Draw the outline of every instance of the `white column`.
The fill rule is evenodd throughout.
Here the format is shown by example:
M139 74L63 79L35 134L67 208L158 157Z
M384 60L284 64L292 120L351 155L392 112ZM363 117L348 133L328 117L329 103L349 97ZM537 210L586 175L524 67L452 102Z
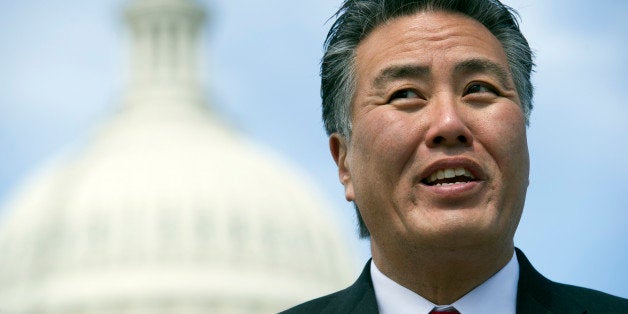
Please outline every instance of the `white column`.
M149 105L166 103L181 106L191 100L194 104L198 103L195 99L202 96L199 71L197 44L204 16L200 7L190 6L187 1L165 2L161 5L149 5L150 1L145 2L139 1L128 10L128 16L132 34L131 52L132 64L130 99L133 103L138 102Z

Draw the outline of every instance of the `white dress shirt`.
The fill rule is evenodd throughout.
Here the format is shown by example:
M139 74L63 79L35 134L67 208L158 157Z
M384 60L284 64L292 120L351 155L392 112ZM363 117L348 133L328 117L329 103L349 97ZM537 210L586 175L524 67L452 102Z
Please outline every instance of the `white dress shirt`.
M504 267L486 281L450 305L462 314L498 313L509 314L515 314L516 308L517 285L519 276L519 265L516 257L513 251L513 257ZM419 295L395 282L386 276L377 268L372 260L370 270L379 311L382 314L427 314L435 307L448 305L436 305Z

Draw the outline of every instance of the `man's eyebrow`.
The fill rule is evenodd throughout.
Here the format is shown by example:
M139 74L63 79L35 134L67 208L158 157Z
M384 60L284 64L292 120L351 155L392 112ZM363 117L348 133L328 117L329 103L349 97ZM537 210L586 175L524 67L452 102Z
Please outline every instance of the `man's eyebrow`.
M499 64L495 62L485 59L470 59L459 63L455 66L454 73L459 74L464 73L468 74L477 73L488 73L497 77L501 84L506 88L513 88L511 81L509 79L509 71Z
M430 69L426 66L411 64L404 64L402 65L394 65L385 68L377 75L373 81L373 86L377 89L383 89L389 82L400 79L408 78L415 79L423 78L430 75Z

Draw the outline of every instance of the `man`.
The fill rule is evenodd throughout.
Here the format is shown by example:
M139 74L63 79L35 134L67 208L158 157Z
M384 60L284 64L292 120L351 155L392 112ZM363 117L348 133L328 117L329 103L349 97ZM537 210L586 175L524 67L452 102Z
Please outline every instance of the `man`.
M355 203L362 237L370 237L372 258L355 284L345 290L291 308L287 313L404 313L628 313L628 300L587 289L553 283L535 271L521 251L515 251L513 239L523 209L528 182L529 160L526 138L526 127L532 106L532 86L530 80L533 63L529 46L519 29L511 9L494 0L345 0L327 37L321 73L322 79L323 117L328 134L331 153L338 167L339 179L344 186L346 199Z

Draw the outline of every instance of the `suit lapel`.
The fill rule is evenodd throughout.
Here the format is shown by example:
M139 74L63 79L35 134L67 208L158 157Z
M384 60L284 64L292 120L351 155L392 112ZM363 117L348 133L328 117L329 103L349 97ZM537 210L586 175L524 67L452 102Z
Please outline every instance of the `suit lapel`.
M341 296L338 297L328 308L330 313L344 313L367 314L371 313L375 314L379 313L370 273L370 268L371 262L369 259L361 274L354 284L343 291Z
M551 299L552 295L550 287L550 281L546 279L539 273L535 270L529 261L525 256L522 251L517 248L515 248L520 270L517 294L517 313L552 313L551 306L552 301Z
M521 291L521 288L519 288L517 295L516 313L522 314L525 313L543 313L548 314L553 312L547 308L542 304L531 294L527 291Z
M530 262L520 250L516 248L516 253L520 267L517 298L517 313L587 313L586 307L581 305L577 298L570 297L562 290L561 286L547 279L534 269Z
M350 313L359 314L367 313L371 313L375 314L379 313L377 304L375 296L373 292L363 294L363 296L355 306Z

